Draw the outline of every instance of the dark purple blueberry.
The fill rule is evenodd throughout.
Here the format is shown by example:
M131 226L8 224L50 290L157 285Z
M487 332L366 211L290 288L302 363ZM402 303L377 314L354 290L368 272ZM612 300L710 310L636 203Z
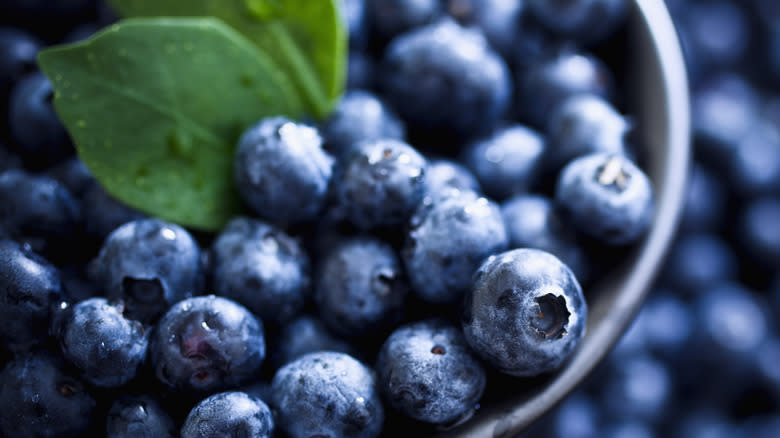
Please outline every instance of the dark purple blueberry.
M100 184L93 184L83 193L82 202L82 207L84 214L84 224L86 234L99 242L103 242L109 234L110 234L120 226L126 223L146 218L145 214L123 203L111 195Z
M106 422L106 436L114 438L178 438L178 432L171 417L155 399L149 396L131 397L124 396L118 399L112 404L109 410Z
M728 182L744 197L776 194L780 194L780 128L766 121L757 121L737 143L728 160Z
M635 356L615 362L606 378L606 382L601 383L602 396L604 407L604 412L614 419L630 418L651 423L662 419L670 402L674 388L674 383L669 371L664 363L649 357Z
M18 28L2 26L0 29L0 57L3 61L0 65L0 98L4 101L14 84L22 77L37 70L36 56L43 45L37 38L26 31Z
M192 410L187 417L181 431L181 438L208 438L225 437L270 438L274 435L274 422L271 411L264 401L250 396L243 392L232 391L215 394L199 402Z
M522 19L527 9L527 0L445 0L446 12L464 26L476 26L482 31L492 47L496 50L506 59L511 59L518 42L522 39Z
M702 233L687 233L677 238L670 250L663 267L661 278L664 284L679 292L694 295L709 293L709 287L725 281L732 281L737 279L739 266L737 257L732 248L717 235Z
M87 168L83 161L76 157L73 157L55 165L46 170L46 174L50 177L58 181L66 187L71 194L78 198L82 198L83 194L91 187L96 184L96 181Z
M697 232L708 231L714 231L720 228L724 220L727 197L726 187L719 177L708 168L698 163L694 163L689 178L683 211L680 220L680 230Z
M527 0L528 7L543 24L552 31L581 42L590 43L599 42L609 36L621 25L625 22L629 9L629 2L625 0Z
M376 74L376 61L364 52L352 50L349 54L347 64L347 82L346 86L348 90L364 90L373 88Z
M375 34L383 41L387 41L405 32L432 22L435 18L441 15L442 7L439 0L365 0L369 17L369 22Z
M349 39L349 46L352 48L359 48L366 45L368 38L367 20L368 21L366 9L367 9L365 0L339 0L339 11L341 12L343 21L346 23Z
M276 369L306 354L321 351L332 351L355 355L355 348L344 340L340 339L331 333L320 319L313 316L303 315L291 321L283 327L281 331L273 340L274 347L271 357Z
M761 265L771 268L780 268L780 197L766 197L755 199L746 204L741 214L738 238L743 247L750 256Z
M472 191L476 193L480 193L481 189L478 181L471 171L458 162L447 159L439 159L428 162L426 175L426 196L436 197L438 193L452 189L456 189L462 191Z
M749 52L752 37L751 22L746 10L742 6L745 2L738 2L727 0L710 0L708 1L688 1L679 19L680 25L686 29L689 41L688 45L693 57L700 62L702 68L710 70L720 67L737 67Z

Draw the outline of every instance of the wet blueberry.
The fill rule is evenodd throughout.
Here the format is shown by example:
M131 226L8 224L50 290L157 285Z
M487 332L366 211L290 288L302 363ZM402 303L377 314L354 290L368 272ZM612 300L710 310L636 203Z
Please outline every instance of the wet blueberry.
M489 42L505 59L511 59L513 51L521 38L522 18L527 9L527 0L445 0L447 13L453 17L461 24L465 26L476 26L482 31Z
M123 397L115 401L109 410L106 422L106 436L114 438L173 438L178 437L178 432L171 417L156 400L148 396Z
M276 368L280 367L306 354L319 351L329 351L340 352L352 355L356 354L355 349L352 345L330 333L324 323L318 318L308 315L303 315L284 325L280 333L274 339L274 347L271 358Z
M274 430L274 422L270 409L262 400L252 397L245 393L233 391L215 394L199 402L192 410L187 417L181 431L181 438L207 438L228 436L233 437L272 438Z
M478 181L471 171L456 161L445 159L438 159L429 162L426 174L426 196L437 196L437 194L454 188L461 191L472 191L476 193L480 193L481 189Z

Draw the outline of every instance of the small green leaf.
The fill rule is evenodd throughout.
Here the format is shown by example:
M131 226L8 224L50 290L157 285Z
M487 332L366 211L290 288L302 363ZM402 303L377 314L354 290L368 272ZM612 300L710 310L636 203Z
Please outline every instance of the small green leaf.
M110 0L111 4L124 16L212 16L222 20L246 36L278 63L294 83L305 102L310 113L319 117L326 116L344 90L346 71L347 33L338 9L337 0Z
M54 105L77 146L81 158L107 191L126 203L150 214L185 225L210 230L216 230L241 208L232 183L232 163L235 144L242 131L260 118L273 115L301 116L304 108L294 87L274 62L243 36L215 18L145 18L123 20L84 42L45 50L38 55L41 69L51 79L55 92Z

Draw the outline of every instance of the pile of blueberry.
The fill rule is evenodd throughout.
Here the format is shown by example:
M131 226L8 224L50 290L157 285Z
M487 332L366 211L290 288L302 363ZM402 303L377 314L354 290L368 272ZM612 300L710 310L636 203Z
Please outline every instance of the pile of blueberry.
M580 390L526 434L527 438L780 438L780 236L780 12L778 0L666 0L680 34L687 63L692 100L694 164L691 170L685 207L677 238L658 281L637 319L613 353Z
M102 189L79 160L51 104L52 88L35 64L35 54L47 44L84 38L113 19L110 9L95 0L9 1L0 8L0 98L2 102L0 169L0 434L7 436L215 437L219 436L366 437L429 434L470 418L497 375L530 378L555 371L571 354L586 331L588 286L610 270L647 231L654 213L653 187L643 172L616 73L625 67L623 27L630 3L620 0L342 0L342 11L350 32L348 90L332 114L316 126L277 116L258 121L237 140L233 179L247 209L216 234L195 231L148 216L117 201ZM707 282L734 269L727 247L707 234L679 248L708 258L677 256L704 269L695 273L683 263L675 280ZM719 288L720 301L707 299L715 334L751 333L755 318L737 319L724 328L716 319L739 306L762 311L734 284ZM755 227L777 216L778 204L769 198L745 211L749 246L778 261L776 233ZM656 393L667 388L663 366L636 360L620 364L622 380L614 382L616 397L637 395L621 385L639 374ZM720 223L709 211L716 191L695 185L700 219ZM744 83L727 81L710 89L714 100L733 97ZM763 188L754 171L764 164L746 157L740 175ZM676 343L680 333L660 323L659 342ZM719 183L703 170L698 185ZM616 410L636 408L618 398ZM750 357L753 351L740 344L734 348ZM652 305L681 308L664 300ZM705 260L723 262L722 270Z

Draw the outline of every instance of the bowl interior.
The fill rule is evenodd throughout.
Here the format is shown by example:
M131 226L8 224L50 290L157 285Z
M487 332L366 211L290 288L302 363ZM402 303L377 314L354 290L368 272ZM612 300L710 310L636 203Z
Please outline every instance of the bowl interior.
M689 157L689 118L688 95L684 64L676 34L663 0L635 0L629 21L628 79L630 104L629 110L636 118L637 136L646 167L656 192L656 213L654 222L645 240L633 250L623 264L586 294L589 301L589 309L587 333L574 355L555 375L529 381L506 379L500 386L505 392L500 401L484 404L472 418L457 427L444 431L442 437L513 437L553 407L582 381L618 341L640 307L673 236L683 200Z

